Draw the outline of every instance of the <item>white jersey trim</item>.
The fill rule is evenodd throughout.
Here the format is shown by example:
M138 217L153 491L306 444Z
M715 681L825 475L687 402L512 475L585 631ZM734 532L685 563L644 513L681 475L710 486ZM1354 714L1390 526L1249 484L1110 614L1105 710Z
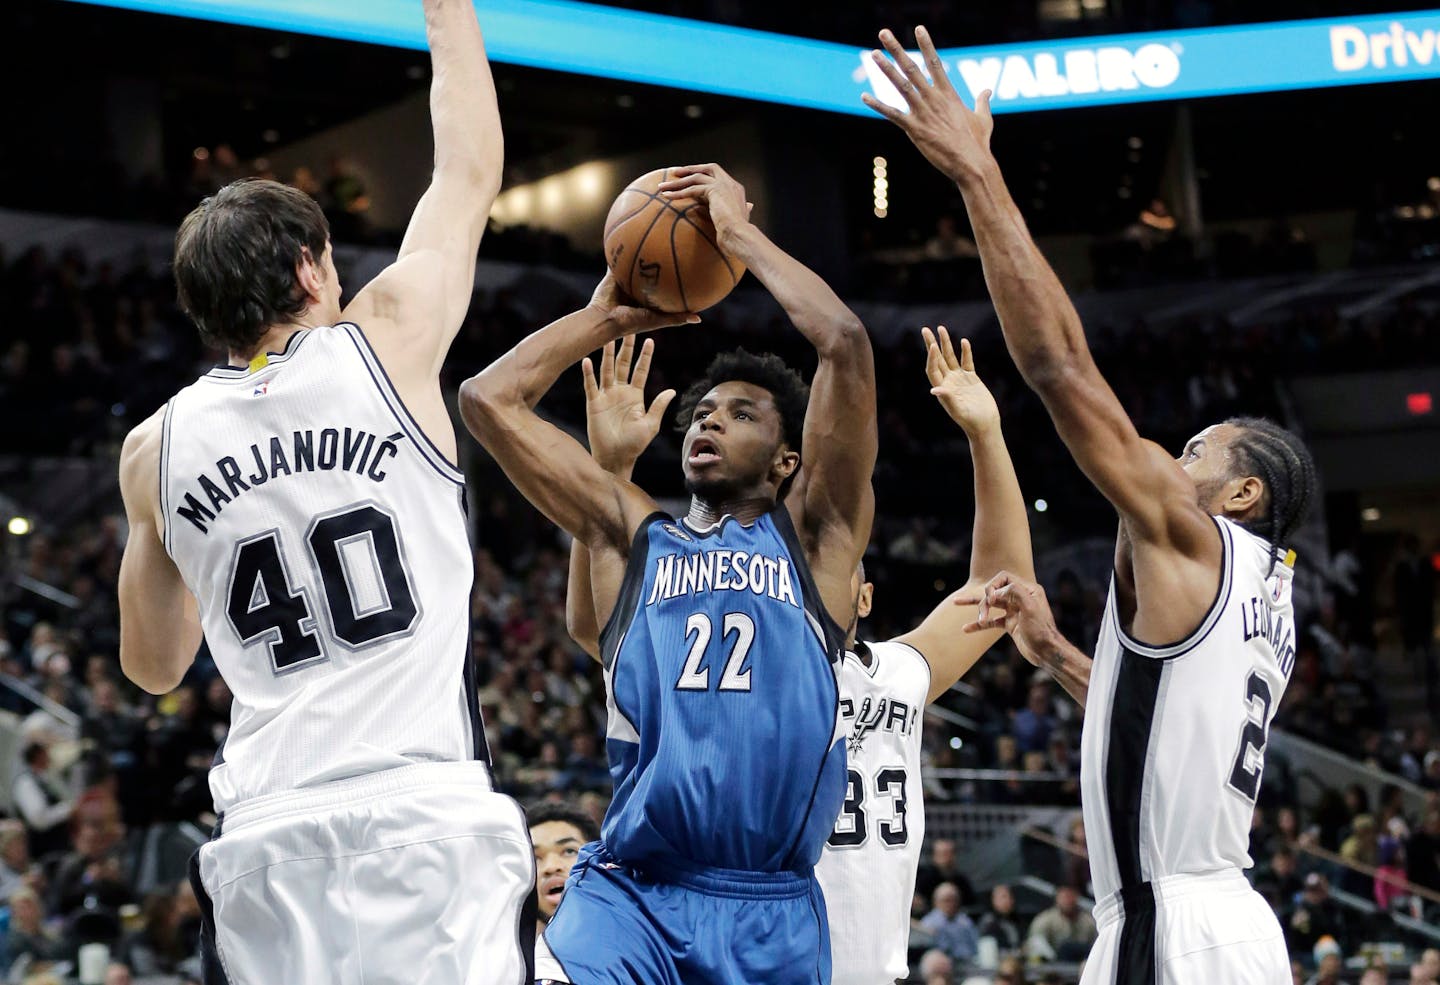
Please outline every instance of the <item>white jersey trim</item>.
M1231 591L1234 548L1232 534L1224 523L1214 517L1210 517L1220 535L1222 547L1222 565L1214 599L1199 626L1186 638L1176 643L1160 646L1140 642L1124 629L1118 609L1118 590L1111 593L1108 602L1114 627L1124 648L1139 656L1164 660L1180 657L1191 651L1211 632L1225 610Z
M464 475L431 440L411 414L396 390L385 369L359 325L351 322L342 322L334 326L335 330L343 331L352 342L361 356L376 386L399 424L421 453L423 458L443 477L462 486L466 483Z
M295 332L289 337L279 353L266 353L266 361L264 365L253 369L249 366L239 367L227 365L217 365L201 376L199 380L228 385L240 383L248 383L250 377L270 367L283 363L295 355L314 329L302 329Z
M167 554L173 559L169 486L169 459L171 444L170 435L174 404L173 396L165 405L162 423L161 442L159 461L160 505L162 517L162 527L161 532L162 544Z

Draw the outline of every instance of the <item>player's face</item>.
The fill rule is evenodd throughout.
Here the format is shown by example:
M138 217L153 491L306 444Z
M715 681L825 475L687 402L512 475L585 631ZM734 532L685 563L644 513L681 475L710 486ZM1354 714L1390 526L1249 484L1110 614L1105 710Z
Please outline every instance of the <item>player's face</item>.
M749 383L728 382L717 385L698 402L681 449L687 491L713 502L748 495L767 488L773 496L781 482L798 466L798 457L783 446L780 414L769 391Z
M1229 478L1229 465L1228 442L1233 428L1227 425L1213 425L1188 440L1177 461L1195 483L1198 501L1202 509L1212 515L1221 512L1221 503L1225 486Z
M536 867L536 885L539 911L547 921L553 916L563 894L565 882L585 840L583 834L573 825L564 821L546 821L530 828Z

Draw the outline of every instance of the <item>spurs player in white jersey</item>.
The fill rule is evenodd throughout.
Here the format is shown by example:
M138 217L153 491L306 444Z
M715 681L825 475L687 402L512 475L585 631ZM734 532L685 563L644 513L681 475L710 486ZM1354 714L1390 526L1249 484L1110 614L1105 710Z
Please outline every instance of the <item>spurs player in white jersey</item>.
M1315 486L1314 465L1299 438L1268 421L1242 417L1208 428L1191 440L1178 460L1140 436L1092 360L1076 310L1025 228L988 146L993 123L985 92L972 112L955 93L926 30L916 31L925 71L909 58L889 30L880 37L890 56L875 59L909 112L865 96L867 103L900 126L931 162L955 181L964 198L1007 345L1026 382L1039 394L1076 462L1121 515L1114 574L1101 642L1094 663L1082 744L1082 797L1101 934L1082 978L1085 985L1212 982L1277 984L1290 979L1279 922L1244 879L1246 833L1261 778L1266 733L1295 655L1289 571L1281 549L1302 521ZM987 612L976 624L988 628L1006 616Z
M847 734L847 798L816 870L826 901L832 952L832 985L879 985L906 978L911 903L924 835L923 789L920 782L922 725L925 705L947 691L997 639L998 632L963 633L977 609L953 605L953 599L975 594L993 573L1012 564L1030 571L1031 549L1025 505L1001 429L998 406L976 374L969 342L963 339L958 355L944 327L935 334L924 328L930 390L965 433L972 453L975 504L969 580L913 630L886 642L857 642L858 621L870 614L873 590L860 565L852 581L853 611L847 630L847 650L840 667L840 711ZM666 390L646 410L644 389L654 343L647 341L637 362L633 337L603 351L598 381L586 365L587 424L592 454L603 467L628 479L636 459L654 437L672 394ZM572 547L567 613L570 633L597 660L599 632L590 600L588 552L578 543Z
M434 71L431 99L436 154L433 178L410 223L397 260L344 307L324 215L307 195L271 181L237 181L201 203L177 234L175 268L180 304L229 362L199 378L128 436L122 453L121 483L131 530L120 574L121 664L129 679L155 694L179 684L203 637L234 697L230 735L210 776L218 830L191 865L204 919L205 983L518 983L528 979L534 918L520 912L533 884L533 858L521 810L493 790L470 670L468 608L472 572L455 438L439 385L438 372L469 305L479 240L500 182L503 148L493 84L471 0L423 0Z

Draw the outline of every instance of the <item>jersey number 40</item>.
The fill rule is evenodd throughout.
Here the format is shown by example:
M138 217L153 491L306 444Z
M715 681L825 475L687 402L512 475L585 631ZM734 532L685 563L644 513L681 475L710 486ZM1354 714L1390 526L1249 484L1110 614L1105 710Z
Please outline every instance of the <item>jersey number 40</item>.
M392 517L375 505L367 504L313 519L305 539L309 561L319 580L334 640L346 649L357 650L411 632L419 612ZM266 643L274 672L281 674L325 658L308 588L293 579L285 561L287 554L278 531L271 530L236 544L227 602L227 617L244 647Z

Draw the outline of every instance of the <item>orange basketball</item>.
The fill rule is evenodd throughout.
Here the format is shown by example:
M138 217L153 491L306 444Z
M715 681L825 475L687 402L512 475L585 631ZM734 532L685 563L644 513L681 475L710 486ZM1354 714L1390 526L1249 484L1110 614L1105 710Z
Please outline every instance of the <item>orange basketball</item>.
M708 212L698 200L686 198L665 199L656 191L672 169L655 169L635 180L618 196L605 220L604 247L607 262L620 287L631 297L656 310L671 312L700 311L717 303L732 291L745 271L744 265L720 251Z

